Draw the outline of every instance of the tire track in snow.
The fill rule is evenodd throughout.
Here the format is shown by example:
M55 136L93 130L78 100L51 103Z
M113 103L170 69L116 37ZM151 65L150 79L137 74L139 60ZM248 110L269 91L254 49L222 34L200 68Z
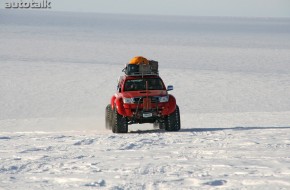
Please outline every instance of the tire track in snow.
M290 169L284 166L290 162L288 153L290 129L263 129L258 135L256 129L245 130L241 129L215 129L184 129L179 132L168 133L160 131L125 134L89 134L67 133L26 133L20 134L10 133L0 134L1 149L0 176L1 181L5 181L5 187L26 187L28 181L35 187L41 187L44 183L51 187L66 189L96 187L122 189L130 188L139 189L151 188L155 189L164 188L169 189L180 187L187 189L192 189L196 188L207 189L211 187L225 187L229 188L242 186L249 187L267 187L267 181L280 187L290 187L288 180L290 173ZM11 149L11 144L17 148ZM252 179L257 180L256 185Z

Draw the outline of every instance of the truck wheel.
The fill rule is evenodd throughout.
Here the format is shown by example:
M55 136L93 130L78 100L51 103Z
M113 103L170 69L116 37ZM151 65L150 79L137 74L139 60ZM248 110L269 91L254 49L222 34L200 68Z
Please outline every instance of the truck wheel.
M112 111L111 106L109 103L106 108L105 115L105 119L106 129L112 129L112 123L113 109Z
M127 133L128 131L128 124L126 120L126 118L119 114L118 113L116 109L116 105L113 111L112 124L112 132L115 133Z
M179 108L176 104L176 110L171 114L165 118L165 122L164 123L166 132L167 131L179 131L180 129L181 124L180 121L180 115Z

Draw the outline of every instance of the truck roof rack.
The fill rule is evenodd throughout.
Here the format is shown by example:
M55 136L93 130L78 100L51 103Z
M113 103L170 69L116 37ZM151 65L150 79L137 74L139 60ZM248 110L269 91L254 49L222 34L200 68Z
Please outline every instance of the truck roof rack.
M149 60L149 64L145 64L139 63L141 64L126 64L124 69L122 71L128 76L140 76L157 75L157 76L159 75L158 66L158 62L153 60Z
M159 76L159 72L158 71L156 72L138 72L126 73L125 69L123 72L125 72L125 75L130 76L148 76L152 75Z

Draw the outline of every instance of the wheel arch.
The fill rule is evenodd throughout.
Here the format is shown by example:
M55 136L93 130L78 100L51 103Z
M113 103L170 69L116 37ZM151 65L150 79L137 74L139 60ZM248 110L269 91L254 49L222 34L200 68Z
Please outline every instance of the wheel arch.
M117 97L114 102L114 107L117 107L115 108L120 115L125 116L126 116L126 112L123 104L123 100L122 97Z
M177 106L175 97L173 95L169 94L168 109L168 114L171 114L175 111L176 107Z
M111 108L113 111L115 104L116 96L112 96L111 99Z

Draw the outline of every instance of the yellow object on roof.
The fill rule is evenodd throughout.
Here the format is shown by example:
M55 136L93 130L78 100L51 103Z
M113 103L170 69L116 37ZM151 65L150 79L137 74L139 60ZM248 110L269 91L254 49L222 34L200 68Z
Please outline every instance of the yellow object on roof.
M149 64L149 61L145 58L141 56L137 56L133 58L132 58L129 63L130 64Z

